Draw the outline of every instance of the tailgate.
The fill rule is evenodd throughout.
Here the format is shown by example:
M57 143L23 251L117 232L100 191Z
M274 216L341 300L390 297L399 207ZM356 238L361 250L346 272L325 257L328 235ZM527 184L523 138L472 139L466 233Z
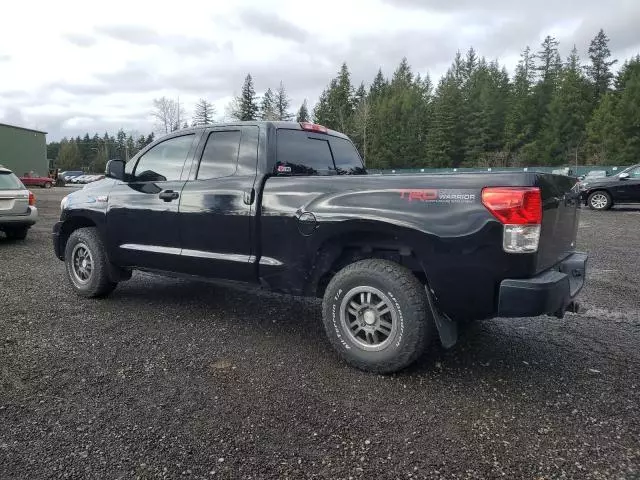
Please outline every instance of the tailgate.
M563 175L539 174L537 183L541 190L543 209L543 214L536 271L540 272L555 265L575 250L579 218L580 196L577 179Z
M25 190L0 190L0 216L25 215L29 212L29 193Z

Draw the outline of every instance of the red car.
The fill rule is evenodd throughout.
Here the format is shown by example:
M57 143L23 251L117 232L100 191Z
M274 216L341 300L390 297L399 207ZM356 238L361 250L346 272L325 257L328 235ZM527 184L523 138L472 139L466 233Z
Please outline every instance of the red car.
M50 188L53 186L54 182L53 178L40 176L36 172L30 171L32 172L26 173L19 178L26 187L35 186L39 186L42 188Z

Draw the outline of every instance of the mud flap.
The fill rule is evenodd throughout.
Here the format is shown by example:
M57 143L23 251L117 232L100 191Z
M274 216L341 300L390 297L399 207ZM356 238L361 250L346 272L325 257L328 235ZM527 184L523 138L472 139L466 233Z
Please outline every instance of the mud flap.
M457 343L458 337L458 327L457 322L448 318L447 316L440 313L436 307L433 297L433 295L428 285L425 285L425 290L429 308L431 312L438 331L441 342L444 348L447 349L452 348Z

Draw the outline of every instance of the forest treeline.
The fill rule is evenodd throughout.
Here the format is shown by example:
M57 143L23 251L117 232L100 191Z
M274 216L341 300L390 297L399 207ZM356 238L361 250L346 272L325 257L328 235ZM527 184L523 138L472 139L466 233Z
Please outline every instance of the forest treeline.
M346 63L323 92L314 110L315 121L348 134L358 146L369 168L556 165L581 164L621 165L640 162L640 56L625 60L614 76L613 67L618 60L612 59L606 34L601 30L589 44L589 60L583 64L574 47L567 59L561 60L558 40L548 35L535 53L526 46L512 78L498 61L488 61L471 48L464 54L458 53L445 75L434 85L430 77L414 73L407 61L403 60L389 79L379 72L368 88L363 83L354 89Z
M512 77L498 60L487 60L472 47L465 53L458 52L446 73L435 84L430 76L414 72L405 57L388 79L380 69L370 83L353 84L348 64L344 63L310 110L306 99L295 115L290 110L291 101L282 82L276 90L267 89L261 97L257 95L251 74L247 75L239 95L226 108L224 118L242 120L311 120L349 135L355 143L369 168L400 168L423 167L573 165L578 164L623 165L640 161L640 55L621 61L612 57L607 36L601 29L588 45L588 58L582 61L575 45L567 58L561 59L558 39L548 35L536 50L526 47ZM120 131L115 138L108 135L63 140L60 144L50 144L50 158L57 158L60 165L99 165L114 154L126 159L153 139L153 135L133 138ZM154 100L154 115L161 134L191 125L206 125L214 122L215 109L209 101L200 99L189 125L178 101L164 98Z

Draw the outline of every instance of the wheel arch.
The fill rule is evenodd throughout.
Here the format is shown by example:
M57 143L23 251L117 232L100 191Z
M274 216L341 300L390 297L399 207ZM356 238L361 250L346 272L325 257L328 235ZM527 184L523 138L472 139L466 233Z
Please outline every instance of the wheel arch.
M83 214L79 215L72 215L66 218L61 226L58 240L59 244L59 250L62 256L61 260L64 260L64 254L67 242L72 233L80 228L91 227L96 227L100 231L99 224L91 215Z
M318 247L311 266L311 273L305 289L307 295L322 297L330 280L340 270L350 264L360 260L375 258L389 260L409 268L420 280L424 284L426 280L426 273L421 260L420 250L414 239L407 232L403 232L396 227L392 228L362 228L343 231L326 238Z

